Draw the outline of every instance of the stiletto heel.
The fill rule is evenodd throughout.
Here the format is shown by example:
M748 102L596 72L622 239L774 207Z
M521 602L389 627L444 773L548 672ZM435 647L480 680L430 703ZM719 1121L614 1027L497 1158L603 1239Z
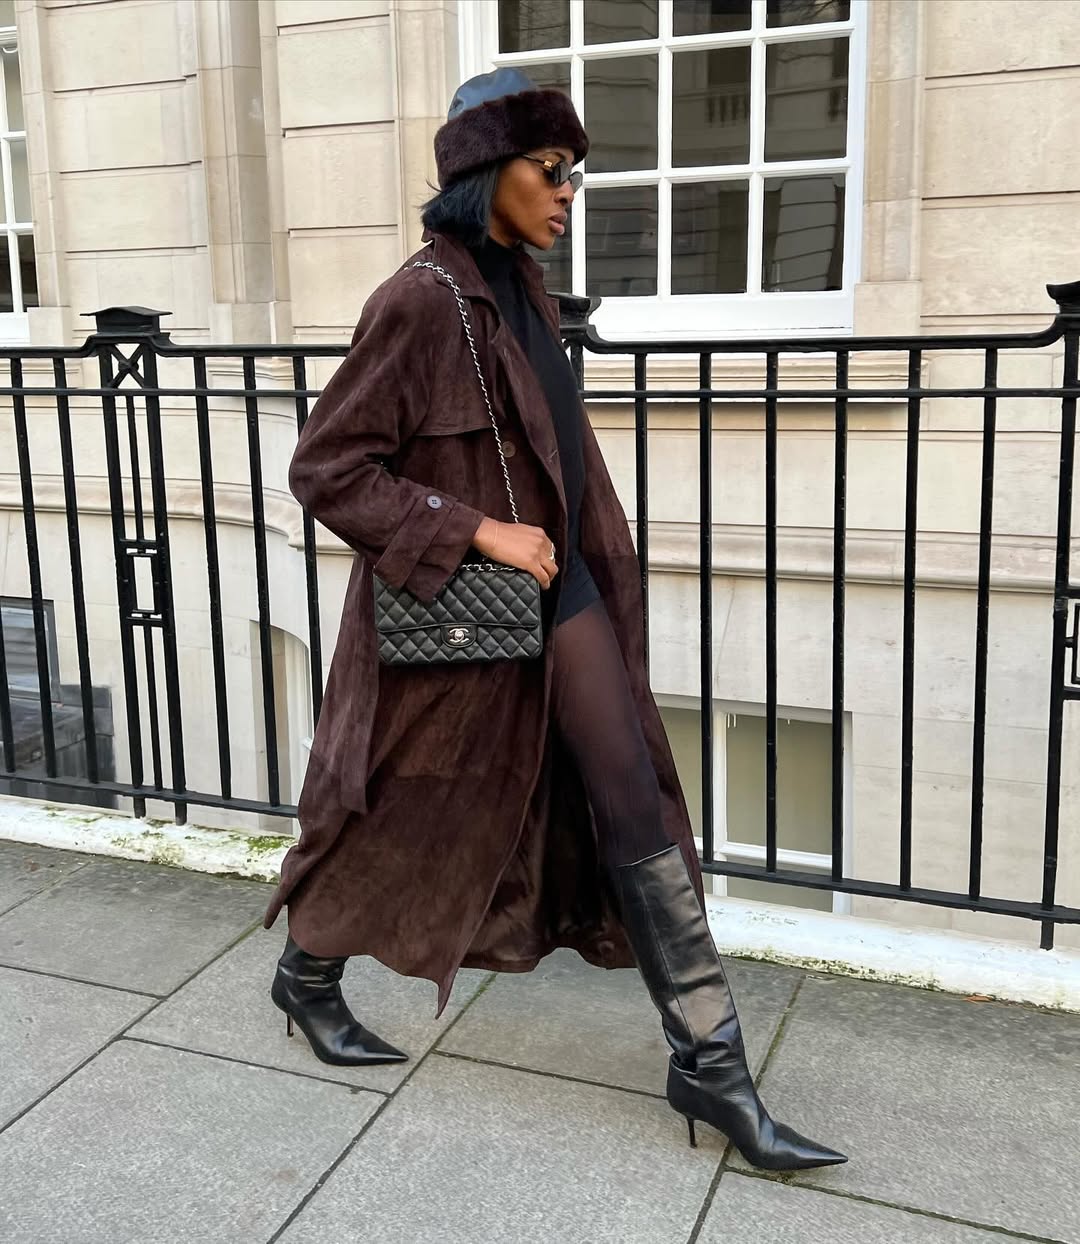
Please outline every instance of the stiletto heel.
M287 1036L291 1038L294 1034L294 1030L293 1019L291 1015L287 1014Z
M695 1122L694 1118L690 1116L686 1116L686 1121L688 1126L690 1147L695 1148L697 1147L695 1126Z

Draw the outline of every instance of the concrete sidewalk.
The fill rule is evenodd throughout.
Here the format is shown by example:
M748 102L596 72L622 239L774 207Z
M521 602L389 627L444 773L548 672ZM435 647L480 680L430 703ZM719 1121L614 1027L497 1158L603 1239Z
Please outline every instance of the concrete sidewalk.
M452 1004L436 1023L434 986L397 977L368 960L350 962L345 989L361 1018L414 1056L403 1068L334 1069L316 1061L300 1034L290 1040L267 991L286 928L260 929L269 886L142 864L0 842L0 1239L7 1244L428 1244L602 1244L689 1244L999 1244L1010 1239L1080 1243L1080 1018L767 966L732 962L731 975L765 1100L777 1116L852 1155L847 1166L785 1178L764 1178L726 1151L721 1134L702 1126L696 1151L662 1097L666 1047L636 972L605 973L560 953L526 977L462 973Z

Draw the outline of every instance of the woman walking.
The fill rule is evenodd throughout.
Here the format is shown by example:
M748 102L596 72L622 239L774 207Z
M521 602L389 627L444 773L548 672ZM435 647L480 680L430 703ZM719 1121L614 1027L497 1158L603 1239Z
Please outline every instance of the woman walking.
M571 947L598 967L639 966L671 1047L667 1099L688 1121L691 1144L697 1119L720 1128L752 1164L771 1169L796 1169L846 1160L769 1118L748 1071L738 1017L703 912L701 876L676 768L646 676L639 567L628 527L558 338L558 311L523 243L548 250L563 232L589 142L569 98L505 67L460 86L434 144L442 191L424 208L425 247L370 296L345 360L314 406L294 454L289 483L299 502L357 553L299 808L302 836L286 857L265 926L287 905L290 934L272 985L272 998L325 1062L353 1065L405 1060L406 1055L356 1022L339 986L347 956L369 954L400 973L434 980L441 1014L460 966L526 972L557 947ZM476 555L531 573L541 586L544 646L538 659L400 666L378 662L372 576L427 603ZM448 279L459 289L475 342L475 359ZM515 522L508 505L504 460L522 519Z

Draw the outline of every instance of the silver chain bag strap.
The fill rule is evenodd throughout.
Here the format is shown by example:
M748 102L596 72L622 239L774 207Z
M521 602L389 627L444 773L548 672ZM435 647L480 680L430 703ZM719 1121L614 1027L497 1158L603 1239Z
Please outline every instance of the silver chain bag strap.
M462 564L431 602L420 601L405 589L395 589L374 575L374 601L379 660L388 665L425 665L448 662L470 662L536 658L543 649L540 585L532 574L512 566L486 561ZM431 262L415 262L413 268L428 268L444 279L454 293L484 400L492 424L514 523L520 522L498 427L479 360L468 312L456 281L445 269Z

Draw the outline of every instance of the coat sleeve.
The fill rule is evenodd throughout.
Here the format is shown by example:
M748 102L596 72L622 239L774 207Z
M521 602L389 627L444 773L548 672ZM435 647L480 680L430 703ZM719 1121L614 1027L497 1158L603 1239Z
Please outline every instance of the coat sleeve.
M403 588L430 602L456 570L485 515L444 492L391 473L380 459L392 456L421 423L428 407L436 368L451 327L447 315L454 306L452 295L418 274L410 273L381 287L366 304L348 354L317 400L300 435L290 466L289 483L294 496L317 519L342 540L373 563L374 572L391 587Z

